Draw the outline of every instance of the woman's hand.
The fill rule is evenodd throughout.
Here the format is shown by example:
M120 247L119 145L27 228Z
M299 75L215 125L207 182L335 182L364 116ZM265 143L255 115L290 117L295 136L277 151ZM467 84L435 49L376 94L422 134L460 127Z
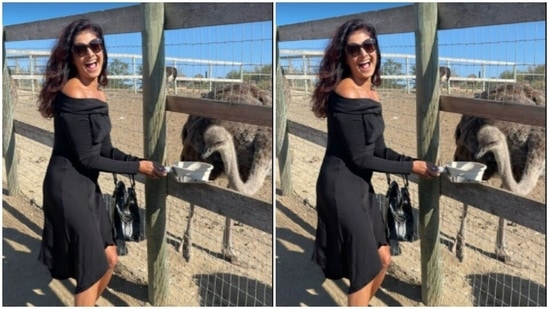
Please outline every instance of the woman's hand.
M413 162L412 172L421 176L428 179L432 179L435 177L439 177L440 173L437 166L430 162L417 160Z
M152 161L145 160L141 160L140 162L139 160L139 172L154 179L157 179L161 177L165 177L167 175L167 171L165 170L164 166L159 163Z

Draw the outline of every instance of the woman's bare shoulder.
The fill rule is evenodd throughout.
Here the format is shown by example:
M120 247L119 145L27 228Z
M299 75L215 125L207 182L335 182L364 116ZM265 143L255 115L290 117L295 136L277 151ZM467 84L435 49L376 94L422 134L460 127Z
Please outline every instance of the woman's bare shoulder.
M360 98L360 94L356 91L356 84L349 78L344 78L336 87L335 92L339 95L343 97L351 99Z
M378 94L377 90L373 89L372 92L372 96L375 101L380 102L382 101L380 101L379 92Z
M63 93L68 96L72 98L81 99L86 98L86 95L84 87L80 81L76 78L70 78L64 86L62 90Z
M65 85L62 90L63 93L69 97L77 99L96 99L106 103L107 101L104 93L102 90L98 89L95 90L85 85L77 78L70 78Z

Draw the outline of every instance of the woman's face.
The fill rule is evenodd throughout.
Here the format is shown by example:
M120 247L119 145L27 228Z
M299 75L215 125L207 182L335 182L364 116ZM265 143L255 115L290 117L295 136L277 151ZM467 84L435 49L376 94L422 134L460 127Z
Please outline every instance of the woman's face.
M102 70L104 58L103 49L103 44L101 41L93 31L83 31L76 35L74 39L72 51L73 64L77 70L79 78L85 81L91 82L92 81L100 76Z
M365 80L370 79L374 74L378 58L376 51L376 41L370 37L369 33L364 30L357 30L349 35L347 40L345 49L346 57L346 62L351 72L352 77L356 79Z

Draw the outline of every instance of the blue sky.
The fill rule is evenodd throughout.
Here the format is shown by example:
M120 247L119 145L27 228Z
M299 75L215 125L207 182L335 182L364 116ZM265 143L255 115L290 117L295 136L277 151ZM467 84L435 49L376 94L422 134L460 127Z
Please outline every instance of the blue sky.
M276 4L276 24L281 25L290 24L307 21L345 15L390 8L406 5L410 3L399 3L395 2L379 3L363 2L331 3L327 2L323 3L308 3L304 2L288 3L282 2Z
M546 24L542 22L535 23L439 31L439 57L522 63L529 65L540 65L546 63ZM236 25L230 28L213 27L191 31L186 33L170 31L166 33L167 57L210 59L258 64L272 64L272 40L272 27L269 23L257 25ZM332 3L327 2L276 2L276 25L283 25L306 21L384 9L412 4L404 2L375 3L361 2ZM2 3L2 25L8 25L122 7L137 4L132 2L114 3L83 2L78 3ZM380 36L380 41L382 53L413 54L415 41L413 33ZM128 53L141 54L140 34L112 36L106 38L109 53ZM323 50L326 44L326 40L281 43L280 49L310 49ZM51 41L14 42L7 44L7 48L23 48L49 50L52 45ZM482 68L477 66L466 64L450 63L450 67L454 66L454 72L462 77L477 72ZM491 65L486 68L488 77L498 75L503 71L512 69L508 66ZM258 42L252 46L241 42L249 40L250 32ZM185 70L192 70L186 75L192 75L196 72L203 71L203 67L196 66ZM225 68L218 75L222 75L227 71L235 68ZM196 40L204 40L196 45Z
M246 71L258 66L271 65L273 57L272 52L272 22L264 22L191 29L166 31L165 35L166 49L166 56L178 58L223 61L243 63ZM10 3L2 2L2 22L4 26L98 11L139 4L135 2L113 3L87 2L73 3ZM141 54L141 33L114 35L106 36L106 43L109 53L130 54ZM7 42L7 49L29 49L50 51L54 40L35 41ZM188 76L199 74L204 75L209 66L198 64L188 64L177 64L179 71ZM232 70L239 70L239 66L218 66L213 68L212 77L223 77ZM130 61L128 58L122 61Z
M29 3L15 2L11 3L7 2L2 2L2 25L9 25L48 19L58 17L68 16L96 11L116 8L134 5L138 3L102 3L94 2L86 3L82 2L78 3Z
M533 23L519 24L439 31L439 57L505 62L510 62L520 64L541 65L546 63L546 22L541 22ZM404 2L380 3L359 2L351 3L298 3L282 2L276 4L276 25L283 25L326 18L379 10L413 4ZM380 35L379 39L382 54L415 54L415 40L413 32L404 34ZM327 40L313 40L308 41L282 42L278 48L285 49L324 50ZM449 62L450 67L459 75L464 77L470 74L477 74L482 69L480 66L466 63L455 63ZM496 77L504 71L513 69L509 66L492 64L484 67L487 77ZM441 65L447 64L445 61L440 61ZM523 70L528 66L524 66L518 70Z

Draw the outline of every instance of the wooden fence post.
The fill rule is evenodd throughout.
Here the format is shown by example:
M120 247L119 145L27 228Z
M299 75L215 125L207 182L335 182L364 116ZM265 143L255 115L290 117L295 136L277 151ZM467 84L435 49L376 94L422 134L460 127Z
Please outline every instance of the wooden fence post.
M415 5L417 10L417 26L415 35L416 57L416 81L417 149L417 155L419 159L437 162L438 157L439 133L439 78L437 24L437 3L420 3ZM440 303L442 292L442 274L439 243L439 213L440 179L430 180L420 178L418 184L419 206L419 228L421 255L422 301L426 306L435 306Z
M5 163L8 191L8 195L13 196L19 194L19 185L17 173L18 169L18 154L16 148L16 141L13 123L13 119L16 101L16 93L14 94L15 89L12 89L12 81L8 69L5 48L5 35L3 35L3 71L2 75L3 79L2 84L3 82L2 107L3 105L2 120L3 147L2 151Z
M166 103L165 65L164 26L164 3L143 3L142 10L144 20L142 34L143 66L143 111L144 157L151 160L163 163L165 159L166 127L165 107ZM148 292L149 302L156 307L166 305L168 292L168 271L166 263L166 199L167 183L165 178L154 180L147 177L145 181L147 251L148 259Z
M290 91L285 84L284 78L280 64L278 42L277 38L276 43L276 98L275 102L276 112L276 154L278 162L282 195L286 196L292 193L291 168L291 153L289 147L289 137L287 125L287 104L290 103L285 101L286 91Z

